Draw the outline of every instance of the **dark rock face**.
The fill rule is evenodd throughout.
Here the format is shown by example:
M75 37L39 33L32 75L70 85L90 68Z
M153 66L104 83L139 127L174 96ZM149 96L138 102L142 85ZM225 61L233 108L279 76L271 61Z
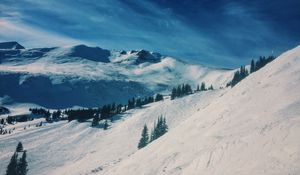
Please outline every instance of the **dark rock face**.
M160 61L161 59L161 55L158 53L149 53L151 52L144 50L142 50L137 53L138 57L136 64L137 62L137 64L146 62L155 63Z
M0 115L5 114L6 114L10 113L9 109L6 108L2 106L0 106Z
M123 51L120 52L121 55L125 55L127 52L123 50Z
M71 53L67 56L76 57L80 57L86 59L88 59L94 61L107 63L110 62L109 59L109 57L111 54L109 50L104 49L97 47L90 47L83 45L76 45L78 46L74 46Z
M12 42L4 42L0 43L0 49L25 49L25 47L24 47L18 43L14 41Z

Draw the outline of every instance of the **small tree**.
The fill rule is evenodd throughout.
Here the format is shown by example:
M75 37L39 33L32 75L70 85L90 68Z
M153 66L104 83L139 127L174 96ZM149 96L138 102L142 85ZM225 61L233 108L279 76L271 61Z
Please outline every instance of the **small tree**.
M92 127L100 125L99 124L99 120L100 120L98 115L95 115L92 121Z
M142 103L141 98L138 98L136 101L136 105L134 106L141 108L142 107Z
M155 101L155 102L163 100L163 95L159 94L156 94Z
M255 70L255 64L253 59L251 60L250 73L253 73Z
M109 125L108 126L108 122L109 121L105 120L104 124L104 128L103 126L104 130L107 130Z
M19 142L16 148L16 152L22 152L23 150L23 146L21 142Z
M196 91L200 91L200 87L198 83Z
M17 175L18 173L17 168L18 164L17 160L18 161L17 159L18 155L16 151L11 158L9 165L7 166L6 175Z
M177 90L178 89L174 88L172 90L171 96L171 100L175 99L177 96Z
M145 124L143 129L142 132L141 138L138 145L138 149L140 149L144 147L148 144L149 140L149 137L147 125Z
M26 158L26 151L24 151L19 163L18 162L18 167L17 167L19 175L26 175L28 170L27 168L28 164Z
M202 91L206 91L206 89L205 82L202 82L201 85L200 90Z

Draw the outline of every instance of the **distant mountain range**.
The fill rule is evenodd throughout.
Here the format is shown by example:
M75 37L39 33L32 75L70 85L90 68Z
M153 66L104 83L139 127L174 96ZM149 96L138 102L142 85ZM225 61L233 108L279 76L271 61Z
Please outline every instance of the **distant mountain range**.
M201 65L190 64L180 60L157 53L144 50L119 51L103 49L99 47L89 47L85 45L45 48L35 48L27 49L17 42L5 42L0 44L0 97L8 96L12 99L17 102L35 103L48 108L63 108L75 106L92 107L114 102L121 103L126 103L129 98L149 96L158 93L169 93L171 88L182 83L190 83L194 89L198 83L204 82L208 85L212 85L216 88L223 87L233 77L233 70L213 68Z

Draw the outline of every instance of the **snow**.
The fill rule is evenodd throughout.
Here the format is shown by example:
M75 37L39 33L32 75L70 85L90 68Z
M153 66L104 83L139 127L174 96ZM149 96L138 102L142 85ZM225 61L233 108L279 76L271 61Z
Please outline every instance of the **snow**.
M202 174L271 174L300 174L300 138L300 45L298 47L287 52L258 71L249 76L233 88L220 89L198 93L173 100L167 99L147 105L140 109L130 110L120 116L116 116L115 120L106 131L101 128L90 128L91 121L80 123L73 121L69 123L65 121L58 122L24 130L23 126L30 123L19 123L15 125L16 131L9 135L0 135L0 174L3 174L18 142L22 141L24 147L27 151L29 170L29 174L38 174L42 175L51 174L59 175L68 174L130 175L135 174L155 175L160 174L181 174L185 175ZM141 79L146 80L151 75L157 83L161 80L167 81L171 75L178 79L190 76L197 80L202 81L207 78L207 84L228 79L233 71L217 70L188 64L166 57L161 62L145 65L146 64L136 65L124 64L124 68L120 65L116 69L130 72L130 78L136 80ZM138 151L137 146L144 123L151 129L155 120L161 115L165 115L170 130L163 136ZM22 71L23 68L17 67L14 71ZM49 60L45 58L45 64L50 64ZM113 67L119 63L109 63ZM58 68L55 73L59 72L63 68ZM167 74L170 68L172 74Z
M205 66L188 64L171 57L159 56L158 54L146 51L126 52L126 54L122 54L118 51L111 51L110 62L95 61L94 54L89 54L85 55L80 52L81 57L72 56L74 48L83 47L75 46L73 47L67 46L65 47L30 49L26 49L20 54L16 56L12 55L3 58L0 67L0 82L6 82L6 84L0 83L0 96L7 95L17 101L21 101L27 103L35 103L49 108L70 107L75 105L89 107L93 107L110 103L126 103L129 98L136 97L150 96L156 93L168 93L173 87L183 83L189 83L194 90L197 85L204 81L208 85L212 84L216 88L223 87L229 82L233 75L234 70L227 70L214 68L210 68ZM101 48L89 48L84 45L84 49L97 51ZM49 105L49 95L53 99ZM28 95L27 87L31 89ZM94 59L87 59L91 55ZM40 52L35 56L34 52Z
M70 123L63 122L59 122L21 132L14 132L10 135L0 136L0 147L5 147L5 150L1 150L0 155L0 169L4 170L15 148L17 141L21 141L27 150L29 163L30 174L82 174L89 173L97 168L105 170L120 160L127 158L130 155L137 151L137 145L143 125L147 123L150 129L159 115L166 115L170 129L172 129L191 115L195 111L208 105L213 98L220 95L225 90L217 90L215 91L200 93L173 101L167 100L162 102L158 102L145 106L141 109L137 109L131 110L122 115L120 119L111 124L111 128L105 131L100 128L90 128L91 122L78 123L74 121ZM20 130L24 129L24 122L13 126Z
M121 162L104 174L121 174L125 175L134 174L145 174L149 175L160 174L237 174L300 174L300 168L299 164L300 158L300 143L299 139L300 127L300 112L299 108L300 100L300 45L298 47L283 54L277 59L263 68L259 71L252 74L239 84L219 97L214 99L209 105L195 113L159 139Z
M72 52L73 47L66 47L56 48L48 52L42 57L33 62L27 62L23 59L23 64L20 64L20 60L15 61L3 62L0 66L0 71L13 73L17 72L33 74L41 74L51 76L52 80L59 79L61 76L66 77L81 77L90 80L127 80L129 79L133 81L145 83L145 79L150 80L148 84L155 83L166 84L165 79L172 83L172 80L180 78L181 75L185 76L184 79L195 84L202 82L206 77L210 84L214 82L216 86L226 85L227 79L232 76L232 71L210 68L199 65L192 65L182 62L170 57L162 58L161 62L154 63L132 64L123 64L123 62L129 63L131 59L135 61L138 57L136 53L128 53L124 55L112 52L111 61L110 63L96 62L91 60L78 57L73 57L69 56ZM152 83L151 79L157 81ZM210 77L210 72L212 72L212 76ZM212 81L216 79L219 81Z

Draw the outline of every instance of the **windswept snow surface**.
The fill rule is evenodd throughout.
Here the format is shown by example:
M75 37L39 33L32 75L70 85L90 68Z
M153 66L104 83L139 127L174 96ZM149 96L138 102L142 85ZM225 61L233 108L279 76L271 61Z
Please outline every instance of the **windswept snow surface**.
M160 115L164 115L167 119L170 130L177 127L181 123L198 110L201 110L211 103L211 101L227 91L226 90L217 90L199 93L175 100L164 99L164 101L156 102L139 109L130 110L120 116L116 116L114 121L108 130L103 130L101 125L97 128L91 128L91 122L79 123L75 121L68 123L64 121L50 124L46 124L41 127L35 127L34 124L39 123L39 120L34 123L19 123L9 128L16 128L12 135L0 135L0 174L4 174L6 168L19 140L27 151L29 170L28 174L51 175L64 175L69 174L71 175L103 173L120 162L125 160L136 152L138 143L143 126L147 124L149 129L153 128L153 124ZM29 129L28 124L32 124ZM28 126L25 131L24 126Z
M291 174L300 174L300 90L300 45L298 47L283 54L278 58L257 72L252 74L236 86L219 97L214 99L209 105L194 114L171 130L161 138L122 161L105 174L110 175L117 174L127 175L136 174L152 175L163 174L182 174L186 175L201 174L217 175L224 174L228 175L239 174L249 175L258 174L268 174L272 175Z
M0 96L8 95L17 102L28 103L35 103L48 108L64 108L78 105L88 107L93 107L114 102L119 103L126 103L129 98L140 96L140 97L152 95L156 93L163 93L170 92L171 88L182 83L189 83L194 88L204 80L208 86L212 84L215 88L223 87L229 82L233 75L233 70L229 70L205 67L201 65L191 65L170 57L162 56L157 53L149 52L144 50L138 51L110 51L96 47L88 47L83 45L52 48L48 48L0 50Z

